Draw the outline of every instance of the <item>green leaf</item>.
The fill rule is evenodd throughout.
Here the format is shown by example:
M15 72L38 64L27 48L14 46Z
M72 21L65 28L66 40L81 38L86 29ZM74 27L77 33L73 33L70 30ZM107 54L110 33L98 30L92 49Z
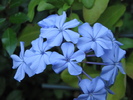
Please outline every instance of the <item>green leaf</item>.
M10 19L11 24L12 23L18 24L26 22L28 19L27 15L23 13L19 12L20 13L16 13L15 15L10 16L9 21Z
M72 6L69 6L66 2L63 6L63 10L66 11L67 9L71 7Z
M35 7L39 4L41 0L31 0L28 6L28 16L30 20L30 22L33 20L35 12L34 11Z
M68 5L72 5L74 1L75 0L64 0Z
M125 67L127 75L131 78L133 79L133 51L129 56L126 62L126 67Z
M112 87L111 86L111 90L115 93L114 95L110 94L108 94L107 99L108 100L121 100L125 95L126 86L125 81L126 79L125 78L127 77L119 72L118 76L116 77L116 81Z
M112 6L111 6L107 8L103 14L102 14L98 20L98 22L102 23L102 24L111 29L120 18L124 13L126 9L125 5L121 4L117 4Z
M31 40L32 41L37 38L38 38L40 32L40 28L37 24L33 25L32 24L28 24L22 31L21 34L18 39L20 41L24 41L25 42L25 46L29 46L31 44Z
M61 79L70 86L77 88L78 86L78 78L75 76L73 76L69 74L67 69L65 70L61 73Z
M131 43L133 43L133 39L127 38L118 38L118 41L122 43L123 45L121 47L122 49L126 49L133 48L133 44Z
M4 77L0 77L0 85L1 83L0 88L0 97L2 95L5 90L6 84L5 78Z
M18 6L22 4L25 0L11 0L10 4L10 8L13 8Z
M22 96L22 92L19 90L15 90L13 91L7 96L6 100L24 100Z
M2 24L6 19L7 18L0 18L0 24Z
M88 9L92 8L94 4L95 0L82 0L81 2L83 3L84 7L86 7Z
M72 6L71 7L72 10L81 10L83 8L83 4L77 0L74 0L74 2Z
M5 8L5 6L1 5L0 6L0 11L4 10Z
M43 0L39 3L39 4L37 8L38 11L49 10L54 8L54 6L52 4L48 3Z
M77 88L78 86L78 78L75 76L73 76L69 74L67 69L65 70L61 73L61 79L70 86ZM94 69L93 67L85 66L83 69L84 71L92 77L94 78L95 77L101 74L100 73L100 72ZM84 78L82 79L87 78L84 74L83 74L82 73L81 78Z
M2 37L2 42L4 47L8 53L9 55L13 54L14 51L17 45L17 41L16 34L11 28L8 28L4 33Z
M116 27L121 27L123 24L123 20L121 19L117 21L114 25Z
M90 9L88 9L84 7L83 8L83 17L85 21L91 24L92 24L98 20L98 19L105 10L108 4L109 0L95 0L94 6Z

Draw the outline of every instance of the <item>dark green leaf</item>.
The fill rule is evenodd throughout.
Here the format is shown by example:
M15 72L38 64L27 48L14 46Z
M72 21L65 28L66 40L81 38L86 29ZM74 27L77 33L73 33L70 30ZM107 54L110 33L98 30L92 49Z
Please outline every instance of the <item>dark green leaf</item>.
M10 4L10 8L13 8L18 6L22 4L25 0L11 0Z
M16 34L11 28L8 28L4 33L2 37L2 42L4 47L9 54L9 55L13 54L14 51L17 45L17 41Z
M64 3L65 3L64 0L47 0L47 3L49 3L53 5L57 8L59 9L59 8L63 7Z
M41 0L31 0L28 6L28 16L31 22L33 20L35 12L34 11L35 7L39 4Z
M83 16L85 21L91 24L92 24L98 20L98 19L105 10L108 4L109 0L95 0L94 6L90 9L88 9L84 7L83 8Z
M127 38L118 38L118 41L124 44L121 46L122 49L126 49L133 48L133 39Z
M98 22L102 23L102 24L111 29L113 26L120 18L124 13L126 9L125 5L121 4L116 4L118 5L114 5L107 8L103 14L102 14L98 20Z
M28 19L27 15L23 13L19 12L20 13L16 13L15 15L10 16L9 20L10 20L11 23L13 23L17 24L26 22Z
M84 6L85 7L89 9L93 7L95 0L82 0L82 2Z
M4 77L0 77L0 97L2 95L4 91L6 86L6 82Z
M77 0L74 0L74 2L72 6L71 5L72 10L81 10L83 8L83 4Z
M22 96L22 92L19 90L15 90L13 91L7 96L6 100L23 100Z
M0 24L2 24L6 19L7 18L0 18Z
M5 6L1 5L0 6L0 11L4 10L5 8Z
M63 5L63 11L65 11L69 8L72 6L70 6L66 3Z
M27 46L31 44L31 40L32 41L37 38L38 38L40 32L40 28L37 24L33 25L32 24L28 24L23 30L21 34L18 39L20 41L24 41L25 42L25 46Z

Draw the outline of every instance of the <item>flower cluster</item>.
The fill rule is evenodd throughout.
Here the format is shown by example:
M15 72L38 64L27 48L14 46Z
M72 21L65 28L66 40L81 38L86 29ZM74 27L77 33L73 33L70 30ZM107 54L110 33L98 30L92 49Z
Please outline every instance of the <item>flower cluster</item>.
M76 76L79 80L79 86L83 92L83 93L76 98L73 99L76 100L106 100L107 93L113 93L109 88L110 86L114 84L117 75L119 70L120 70L121 73L125 74L122 65L120 61L124 56L126 52L119 47L122 45L120 42L116 41L114 37L112 32L107 28L99 23L95 23L92 28L89 23L84 23L82 24L76 19L66 22L66 12L62 12L64 13L61 15L56 15L58 14L51 15L39 22L38 23L38 24L41 28L39 37L31 42L32 47L24 52L24 43L20 42L21 51L19 56L18 56L14 54L10 56L13 60L13 69L18 68L14 78L20 82L25 76L25 72L30 77L36 74L38 74L44 71L45 70L47 65L52 65L52 69L53 69L55 73L59 73L66 69L68 69L69 74L72 75ZM83 63L101 65L103 66L101 70L101 75L94 78L93 78L86 73L80 65L82 65L78 63ZM90 62L86 61L87 56L88 57L97 57L101 58L103 62L99 63L100 62ZM61 51L62 52L53 51L49 51L54 47L60 47ZM88 78L84 79L80 78L80 74L85 74ZM78 32L73 31L72 29L76 27L78 27Z

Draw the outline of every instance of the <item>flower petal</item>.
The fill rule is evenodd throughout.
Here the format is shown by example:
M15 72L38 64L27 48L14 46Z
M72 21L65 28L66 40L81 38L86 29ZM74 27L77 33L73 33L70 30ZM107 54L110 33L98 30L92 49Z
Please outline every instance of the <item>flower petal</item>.
M82 36L87 37L92 37L93 34L92 29L92 27L88 24L90 23L86 23L82 24L82 25L78 27L78 31Z
M76 19L74 19L68 22L64 23L63 27L64 29L73 28L79 25L81 23Z
M15 69L24 61L18 57L18 56L13 54L14 55L11 55L12 60L13 58L13 67L11 68Z
M72 41L73 43L77 43L79 38L79 34L76 32L69 30L65 30L65 32L63 32L63 35L66 41Z
M70 58L74 52L74 45L71 43L66 42L62 44L61 47L63 54L66 58Z
M82 68L74 62L70 62L69 64L68 62L68 71L70 74L71 75L78 75L82 73Z

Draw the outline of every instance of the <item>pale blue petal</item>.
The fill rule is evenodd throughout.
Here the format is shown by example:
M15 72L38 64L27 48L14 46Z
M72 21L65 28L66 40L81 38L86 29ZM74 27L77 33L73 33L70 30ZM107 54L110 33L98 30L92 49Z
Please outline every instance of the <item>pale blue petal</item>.
M122 65L122 63L119 63L117 66L122 74L126 74Z
M26 74L30 77L36 74L35 73L33 70L31 70L29 66L25 66L24 69Z
M99 23L95 23L93 27L93 29L94 37L97 38L105 36L108 32L108 28L107 28L101 24Z
M25 72L23 68L23 64L21 64L18 68L14 77L14 79L15 79L20 82L25 76Z
M92 43L91 47L94 51L97 57L99 57L103 55L104 53L104 51L102 47L98 44L93 42L93 45Z
M46 65L51 64L50 61L50 57L52 53L53 52L45 52L45 55L43 55L44 57L45 63L48 64Z
M71 43L66 42L62 44L61 47L63 54L66 58L70 58L70 55L71 57L74 52L74 45Z
M59 73L67 68L68 66L67 62L63 60L58 60L60 61L55 62L52 67L52 68L55 72L56 73L58 74Z
M79 85L82 90L85 94L87 94L91 91L88 91L88 88L92 87L90 86L91 82L89 79L84 79L80 81Z
M94 93L93 96L95 99L96 100L106 100L107 93L105 89L104 88L99 91Z
M44 49L42 48L43 46L43 38L40 37L38 38L37 39L32 41L31 43L32 45L32 49L36 51L40 52Z
M54 46L60 46L61 42L62 44L63 38L63 37L61 33L59 33L59 34L52 38L48 40L47 41L49 45L49 46L53 47Z
M65 32L63 32L63 35L66 41L72 41L73 43L77 43L80 35L76 32L69 30L65 30ZM69 38L68 39L68 37L69 37Z
M63 28L63 25L66 19L66 12L63 12L63 14L59 16L56 17L56 22L55 23L56 27L60 29L62 26Z
M38 74L44 71L46 67L46 65L45 60L43 56L41 56L37 55L39 56L34 56L34 60L35 58L37 59L33 61L32 59L33 62L31 63L30 68L37 74Z
M24 54L24 42L20 42L20 50L21 48L20 54L20 58L23 58Z
M112 49L112 45L111 41L106 40L103 38L98 38L96 41L99 45L105 49Z
M78 31L82 36L87 37L92 37L93 33L92 31L92 27L87 23L86 23L82 24L82 25L78 27Z
M82 73L82 68L80 66L73 62L69 62L71 63L68 63L68 71L70 74L71 75L78 75Z
M56 28L46 28L48 29L44 28L41 28L40 30L41 32L40 37L41 37L49 39L53 38L59 34L59 30Z
M63 28L64 29L73 28L79 25L81 23L76 19L74 19L68 22L64 23Z
M50 56L50 62L52 65L61 60L61 61L66 59L64 56L56 52L53 52Z
M79 50L75 52L71 57L71 59L73 59L77 61L77 62L81 62L84 58L85 60L85 53L83 51Z
M50 26L53 26L55 23L56 17L59 15L56 14L52 14L54 15L49 15L48 17L38 22L38 25L44 28L46 27L46 28Z
M13 54L12 56L11 54L11 57L13 61L13 67L11 68L15 69L24 61L18 57L18 56Z
M77 99L74 100L91 100L87 98L90 96L88 95L90 94L83 94L79 95Z
M107 65L109 66L104 66L103 69L102 67L101 78L107 81L109 81L111 78L114 71L114 66L112 65Z
M78 49L85 51L86 51L90 50L92 43L89 38L84 37L80 37L82 38L79 38L79 40L77 44Z

